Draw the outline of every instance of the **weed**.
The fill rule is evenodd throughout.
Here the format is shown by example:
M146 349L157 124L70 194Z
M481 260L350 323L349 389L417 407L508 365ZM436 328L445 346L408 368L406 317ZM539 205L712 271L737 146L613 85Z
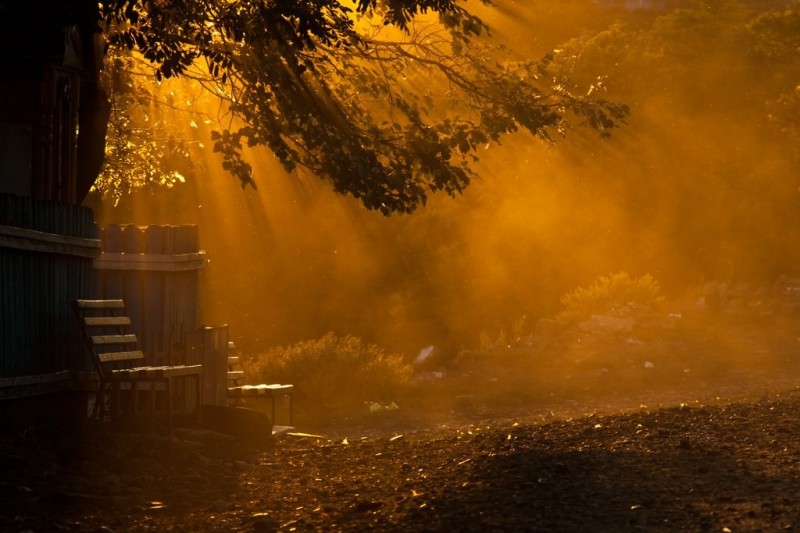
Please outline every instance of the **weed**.
M660 288L658 282L648 274L638 278L631 278L627 272L619 272L605 276L601 276L587 288L580 287L564 295L561 300L562 308L555 318L559 324L565 326L585 320L596 314L619 315L629 314L632 307L647 307L654 308L660 306L665 299L660 295Z
M339 337L331 332L318 339L304 341L285 347L279 346L268 351L245 359L241 365L249 379L294 384L296 398L311 410L334 410L352 408L370 401L386 402L394 400L409 380L412 370L400 354L388 354L377 346L365 343L361 339L351 336Z

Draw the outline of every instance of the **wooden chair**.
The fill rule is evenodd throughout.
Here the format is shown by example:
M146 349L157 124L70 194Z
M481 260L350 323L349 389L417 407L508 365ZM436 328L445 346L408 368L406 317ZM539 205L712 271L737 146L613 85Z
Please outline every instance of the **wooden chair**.
M121 416L123 395L128 398L132 414L138 414L139 391L149 392L149 413L155 416L157 392L164 391L166 398L166 412L171 430L173 419L173 396L176 392L175 385L178 380L193 380L196 392L195 407L198 417L200 412L202 365L146 366L133 366L144 362L144 353L137 349L137 336L126 331L132 322L125 314L125 305L122 299L109 300L77 300L73 302L73 309L80 322L85 342L92 356L99 379L99 384L93 414L103 420L107 411L110 421L118 421Z
M270 400L271 404L271 420L274 426L276 423L276 403L279 398L285 398L288 402L288 423L290 428L293 424L293 385L289 384L261 384L255 385L239 384L244 378L244 372L238 369L239 361L238 356L228 356L228 397L234 405L238 405L250 398L262 398ZM276 427L282 428L285 426L278 426ZM228 343L231 347L232 343Z

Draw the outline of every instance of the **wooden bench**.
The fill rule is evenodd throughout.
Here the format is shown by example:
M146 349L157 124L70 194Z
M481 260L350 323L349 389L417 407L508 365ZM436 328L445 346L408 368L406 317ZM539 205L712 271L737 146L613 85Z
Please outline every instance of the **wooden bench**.
M289 426L293 426L293 385L289 384L262 384L254 385L240 384L244 378L244 372L238 368L239 364L239 360L238 356L228 356L228 398L233 400L234 405L241 404L247 398L262 398L270 400L271 404L271 420L274 426L276 423L276 403L279 398L286 398L288 402L288 422ZM229 343L229 350L233 349L232 343ZM280 428L283 426L276 426Z
M201 375L202 365L139 366L144 360L143 352L137 349L137 336L127 331L132 322L125 314L125 305L122 299L108 300L77 300L73 302L73 309L80 322L85 343L92 356L99 378L94 415L103 420L107 411L110 420L117 421L121 416L123 394L128 397L132 414L138 414L139 392L149 392L149 413L155 415L157 408L156 395L162 390L166 397L166 413L171 430L173 419L173 396L176 392L175 384L179 380L193 380L196 394L194 407L198 417L200 412Z

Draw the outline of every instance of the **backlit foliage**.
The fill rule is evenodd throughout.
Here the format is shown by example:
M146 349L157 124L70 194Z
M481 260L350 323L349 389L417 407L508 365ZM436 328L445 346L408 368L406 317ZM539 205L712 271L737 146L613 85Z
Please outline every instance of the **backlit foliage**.
M586 125L605 135L626 116L627 107L602 100L596 87L581 89L570 84L564 69L553 70L550 62L522 62L504 49L477 38L488 33L485 25L454 0L358 0L354 9L337 0L298 2L241 0L183 1L101 1L105 35L112 46L138 50L151 64L158 79L190 75L227 102L228 120L213 133L214 150L223 155L223 166L245 185L258 183L243 153L244 147L266 146L289 172L300 166L331 182L337 192L356 196L367 208L387 213L412 211L437 190L455 196L476 176L471 166L481 148L521 129L548 140L575 125Z
M201 120L197 115L187 111L186 107L191 102L176 102L175 94L161 92L155 78L145 75L140 58L127 52L110 50L106 58L107 67L103 72L103 83L109 96L111 108L106 139L105 161L100 173L92 188L116 203L123 195L134 190L152 186L168 188L185 181L184 173L194 168L192 148L198 148L197 143L184 140L192 136L186 133L192 123Z
M631 307L656 307L664 302L658 282L648 274L635 279L625 272L619 272L606 276L602 276L587 287L580 287L564 295L561 302L562 307L556 318L559 323L563 325L573 324L588 319L593 315L626 315Z
M747 41L749 54L764 72L769 70L774 74L764 73L766 78L775 78L781 92L776 98L771 99L767 102L768 118L770 123L779 135L785 136L794 147L793 155L796 162L800 160L800 52L800 3L794 2L784 10L765 13L753 19L747 26ZM786 73L777 76L773 72Z
M242 366L249 380L256 382L278 382L294 384L298 400L303 403L304 408L320 412L361 406L366 402L394 402L411 376L411 368L399 354L389 354L377 346L369 344L354 336L339 337L330 332L321 338L299 342L289 346L275 348L243 361Z

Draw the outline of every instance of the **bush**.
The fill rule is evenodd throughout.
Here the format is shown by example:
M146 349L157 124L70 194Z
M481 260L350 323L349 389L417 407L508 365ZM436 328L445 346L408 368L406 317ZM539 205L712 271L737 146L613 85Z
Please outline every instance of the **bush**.
M361 339L351 336L339 337L331 332L319 339L304 341L285 347L280 346L258 355L244 360L242 366L249 381L291 383L295 385L295 397L304 408L314 411L333 411L361 406L368 401L386 402L395 400L409 380L412 369L399 354L388 354L375 345L365 344Z
M479 337L479 353L485 353L497 349L503 349L510 348L512 344L520 342L523 337L527 335L526 325L527 319L527 315L523 315L511 324L509 336L504 328L501 328L494 339L491 334L485 330L481 330Z
M633 279L625 271L598 278L592 285L587 288L580 287L562 297L562 309L555 318L563 326L574 324L588 319L593 315L608 315L617 316L630 314L633 308L653 308L662 304L664 300L660 293L659 283L649 275Z

